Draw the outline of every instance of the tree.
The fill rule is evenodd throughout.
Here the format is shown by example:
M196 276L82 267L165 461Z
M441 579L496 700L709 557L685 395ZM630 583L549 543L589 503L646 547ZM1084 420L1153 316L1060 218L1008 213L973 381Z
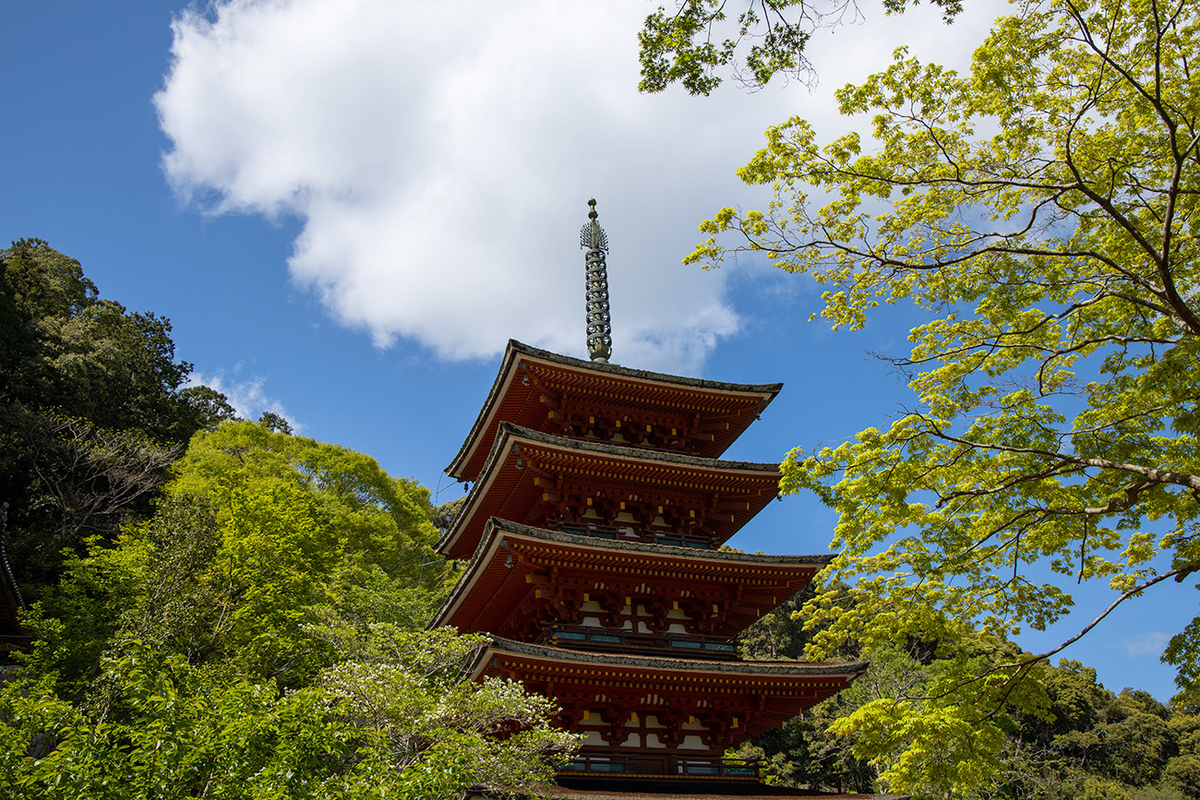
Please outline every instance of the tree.
M193 431L214 429L220 422L237 419L236 410L230 405L224 394L204 385L193 385L181 389L177 395L191 413L192 419L185 429Z
M809 654L820 657L851 636L866 645L902 639L951 642L975 629L1002 636L1050 624L1069 610L1071 582L1107 581L1116 604L1188 579L1200 565L1200 394L1196 382L1200 305L1196 229L1200 187L1200 102L1194 60L1200 49L1200 8L1191 2L1043 0L999 21L964 76L898 53L889 69L837 94L843 115L872 114L872 139L852 132L821 147L811 126L798 117L767 131L767 145L739 173L746 182L772 186L775 195L765 211L721 210L701 228L712 235L688 259L714 265L737 253L764 254L785 270L807 274L826 287L821 315L836 327L861 328L878 304L912 303L925 320L911 331L912 353L889 360L909 378L914 403L883 430L868 427L851 442L810 454L794 449L783 466L783 492L813 491L840 514L832 547L840 552L825 576L857 587L852 609L818 596L806 609L823 625ZM986 669L975 706L955 710L966 724L986 719L1015 691L1016 682L1057 649ZM1172 639L1166 653L1186 698L1200 691L1200 617ZM1035 563L1062 577L1048 582L1031 576ZM951 694L926 696L943 711Z
M87 703L73 704L58 697L44 682L17 677L0 686L0 795L18 800L52 797L106 800L134 797L218 797L236 800L267 797L312 800L394 797L415 799L460 797L472 785L501 790L530 790L549 778L552 757L572 751L575 737L551 727L548 700L524 694L517 685L497 680L482 684L465 682L462 668L482 643L476 639L461 639L445 631L391 632L392 648L370 664L346 662L329 669L317 683L282 693L275 683L193 665L134 640L117 641L103 660L94 692Z
M550 725L555 704L544 696L526 693L518 682L489 678L480 683L469 681L470 673L488 639L481 635L462 636L450 628L410 632L388 624L372 624L360 629L358 636L332 640L345 659L324 673L321 680L334 696L345 701L346 718L357 727L381 732L387 744L390 762L398 769L411 769L424 780L444 784L448 772L459 789L475 785L505 792L524 792L549 782L554 774L553 763L573 753L580 737ZM427 788L415 796L436 796L440 793Z
M392 479L368 456L271 429L267 422L227 422L195 436L150 520L126 527L115 541L93 536L85 553L66 556L62 577L25 617L38 641L0 688L0 796L19 798L47 797L408 798L457 797L474 784L505 791L529 791L550 777L555 759L570 755L576 737L552 727L553 704L506 681L470 681L486 639L421 629L444 596L451 570L428 546L437 536L427 490L410 481Z
M175 358L169 320L152 314L128 312L121 304L102 298L77 261L36 240L20 240L0 252L0 498L9 502L12 564L24 594L34 599L55 580L65 548L81 554L87 538L98 534L112 540L121 524L144 517L166 476L164 468L195 432L233 414L223 395L205 387L181 388L192 366Z
M304 684L336 658L336 652L306 629L311 625L352 627L369 622L421 627L443 598L451 568L429 548L437 537L426 488L390 476L371 458L338 446L269 430L265 424L240 421L198 433L174 469L176 475L149 521L126 528L116 540L93 539L87 553L66 558L61 580L25 616L30 630L40 637L31 662L40 674L55 673L60 694L80 698L93 678L103 650L113 638L133 639L197 665L217 664L257 680L273 678L286 688Z
M292 427L285 418L273 412L267 411L260 415L259 424L264 426L273 432L288 434L293 434Z
M39 240L20 240L0 252L0 335L8 346L1 358L0 398L33 409L50 407L65 415L84 418L101 427L116 429L138 428L159 441L184 444L194 431L186 404L177 396L193 365L175 359L170 322L152 313L129 312L120 303L100 297L94 283L85 277L79 262L58 252Z
M149 500L168 479L168 468L183 449L155 442L139 429L115 430L98 427L84 419L61 416L50 410L32 414L17 409L9 416L10 430L21 443L23 461L30 474L33 490L21 498L33 506L24 508L26 524L38 519L38 530L18 538L12 551L23 567L21 574L39 584L55 583L62 552L77 549L90 537L112 537L119 527L149 510Z
M144 549L148 592L135 635L160 641L166 632L182 636L170 646L195 658L233 660L247 674L279 677L284 686L306 678L332 658L302 628L328 609L338 617L422 626L441 599L449 567L430 548L436 538L428 490L410 481L392 478L370 456L273 429L270 419L260 423L230 422L197 434L176 467L176 477L167 490L171 499L147 525L124 538L124 546ZM198 499L206 510L208 522L186 509ZM186 614L190 607L213 609L208 619ZM166 558L187 553L192 555L176 564ZM173 618L189 625L162 624Z
M641 67L640 92L659 92L677 81L692 95L709 95L722 81L717 69L730 67L737 81L752 89L762 88L777 74L807 80L814 70L803 53L812 33L821 27L831 28L862 16L855 0L744 0L735 23L729 20L726 9L729 0L676 0L676 10L669 14L663 5L647 17L638 38ZM961 0L933 0L942 10L947 23L961 11ZM909 4L909 0L882 0L886 13L902 13ZM738 60L738 51L747 50L742 64Z

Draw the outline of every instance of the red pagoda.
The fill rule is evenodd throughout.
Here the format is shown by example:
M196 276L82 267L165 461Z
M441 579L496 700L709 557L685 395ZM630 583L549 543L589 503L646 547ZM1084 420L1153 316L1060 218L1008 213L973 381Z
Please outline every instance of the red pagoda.
M432 624L489 634L492 642L476 663L476 678L492 675L515 680L559 703L558 723L584 737L578 756L558 772L558 783L568 787L741 794L759 785L756 767L723 758L725 750L782 723L846 686L867 667L862 663L748 662L737 659L736 634L801 590L831 556L753 556L717 549L778 494L779 465L719 460L720 456L772 400L782 386L728 384L638 371L606 363L611 352L604 254L608 246L592 203L591 220L582 230L581 243L587 249L589 362L554 354L510 341L495 383L465 443L446 472L472 485L461 512L438 545L439 553L468 562L463 576Z

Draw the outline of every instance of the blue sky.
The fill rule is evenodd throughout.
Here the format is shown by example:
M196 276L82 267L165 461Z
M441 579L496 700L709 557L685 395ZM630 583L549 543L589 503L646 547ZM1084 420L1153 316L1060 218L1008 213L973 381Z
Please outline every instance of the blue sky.
M614 360L622 365L738 382L786 382L783 394L730 452L730 458L777 462L791 447L837 443L869 425L881 426L909 399L905 387L870 351L901 352L913 318L894 309L853 335L806 321L819 299L810 283L746 261L709 274L679 262L699 238L695 224L724 204L763 204L765 196L739 184L733 172L759 147L765 127L799 113L830 137L850 125L833 114L832 89L881 67L896 45L961 67L988 25L988 3L969 4L968 17L947 31L929 8L890 20L870 6L868 22L814 37L811 55L821 78L814 88L793 82L750 95L730 84L708 99L638 95L635 32L653 6L642 1L592 5L551 2L407 4L378 0L225 1L210 7L174 2L45 2L0 5L0 25L8 33L0 73L1 240L38 237L80 261L104 296L172 319L178 356L195 364L197 377L227 393L246 417L271 409L288 417L303 434L369 453L394 474L415 477L447 501L463 491L440 476L482 404L507 338L583 356L583 260L576 236L593 195L612 244L609 265L614 321ZM1196 612L1191 590L1171 584L1131 604L1063 655L1094 665L1108 688L1143 687L1165 701L1172 693L1170 670L1157 662L1162 645ZM811 498L790 498L772 505L731 543L752 552L824 552L835 519ZM1048 633L1020 639L1030 649L1060 642L1109 602L1102 592L1081 599L1078 617Z

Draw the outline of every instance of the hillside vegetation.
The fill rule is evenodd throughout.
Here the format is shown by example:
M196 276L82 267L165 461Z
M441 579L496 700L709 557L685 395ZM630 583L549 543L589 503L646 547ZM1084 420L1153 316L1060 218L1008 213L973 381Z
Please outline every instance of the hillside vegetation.
M389 475L370 457L292 434L279 418L238 421L223 396L204 387L184 388L191 365L175 361L168 320L102 299L77 262L39 242L23 241L0 253L0 359L0 489L10 504L9 554L27 602L21 618L36 644L6 667L0 693L0 796L7 798L300 798L457 797L468 785L523 791L548 779L552 760L572 750L574 738L549 726L551 703L508 682L467 680L484 639L423 628L455 577L450 566L430 549L438 534L427 489Z

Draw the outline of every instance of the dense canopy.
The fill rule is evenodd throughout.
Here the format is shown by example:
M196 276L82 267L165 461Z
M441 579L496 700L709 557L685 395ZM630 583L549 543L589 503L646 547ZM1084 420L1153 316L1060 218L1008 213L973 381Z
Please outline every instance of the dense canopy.
M913 396L907 410L881 429L869 427L850 442L814 453L792 452L784 465L786 491L812 490L840 513L832 574L855 587L852 607L836 593L817 598L807 609L831 623L816 638L813 654L827 654L848 641L956 641L976 627L1001 636L1049 624L1071 609L1074 584L1099 580L1111 586L1113 602L1180 592L1199 565L1200 464L1197 359L1200 307L1197 230L1200 195L1200 9L1192 2L1045 0L1000 20L964 75L898 53L889 69L837 92L842 114L870 118L870 136L852 132L823 145L809 124L798 117L767 131L767 145L740 172L745 181L772 187L774 198L764 210L723 209L701 227L713 235L690 258L713 265L738 251L765 254L784 270L808 274L825 287L823 317L838 326L863 327L879 304L912 303L924 319L911 332L912 350L891 362L909 378ZM996 705L1022 696L1014 689L1035 661L1023 656L972 687L970 702L959 690L965 671L905 707L869 705L856 718L859 732L924 720L927 737L956 719L985 730ZM1200 677L1200 619L1173 638L1165 656L1178 667L1182 699L1194 703Z

